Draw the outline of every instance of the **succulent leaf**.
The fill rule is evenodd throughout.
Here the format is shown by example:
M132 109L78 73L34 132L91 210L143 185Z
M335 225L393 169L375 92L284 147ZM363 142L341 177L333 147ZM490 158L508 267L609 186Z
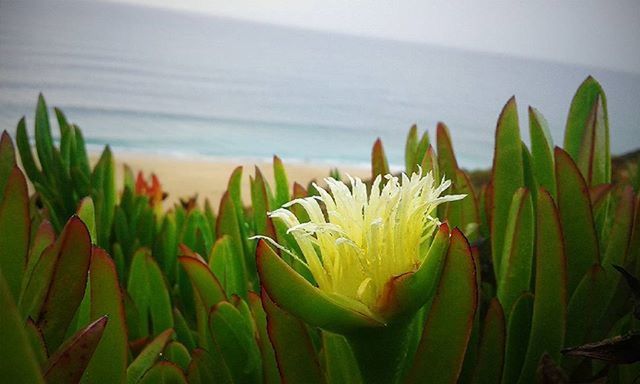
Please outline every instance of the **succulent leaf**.
M421 340L408 376L408 383L428 382L441 383L455 383L460 373L471 332L476 311L478 307L478 290L475 264L467 241L458 229L454 229L451 236L451 240L442 274L436 294L430 307Z

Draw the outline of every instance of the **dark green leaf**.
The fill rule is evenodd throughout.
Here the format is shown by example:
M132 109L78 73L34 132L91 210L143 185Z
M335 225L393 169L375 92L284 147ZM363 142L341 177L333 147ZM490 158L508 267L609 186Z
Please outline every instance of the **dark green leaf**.
M215 343L220 350L235 382L242 383L257 382L261 376L261 369L260 352L253 336L253 331L252 326L233 305L226 301L222 301L212 307L209 313L209 329Z
M515 97L511 97L503 109L498 120L495 137L495 148L492 173L491 220L491 243L493 259L494 271L502 270L501 257L503 251L510 204L513 196L517 189L524 186L524 180L522 156L522 146L520 137L517 108Z
M233 382L227 367L225 366L223 361L221 361L220 356L214 357L205 350L197 347L192 354L192 359L188 369L187 377L190 384L208 384L213 383L228 384L232 384Z
M182 370L174 363L167 361L160 361L150 368L138 382L142 384L186 384L187 382L186 378Z
M590 75L580 86L573 98L567 121L564 142L564 148L575 161L589 186L593 186L604 183L609 183L611 179L611 160L609 146L609 131L607 105L606 97L599 83Z
M248 300L252 315L256 326L257 334L257 340L261 355L262 367L264 382L266 384L279 384L281 381L276 360L274 351L268 334L266 314L263 308L261 298L253 292L249 292Z
M427 317L427 322L411 369L408 378L408 383L455 383L460 373L471 332L475 315L478 305L478 290L475 264L467 241L459 230L454 229L451 238L451 242L438 288Z
M125 379L128 355L127 333L123 300L114 264L108 254L100 248L93 247L90 271L91 301L91 318L96 319L106 315L110 319L96 350L83 378L90 382L97 382L109 384L123 383Z
M506 330L504 313L498 300L494 298L491 302L483 323L482 333L479 350L478 360L475 371L474 378L474 383L499 383L503 374L503 366L505 359L505 348Z
M452 180L456 180L456 171L458 166L449 131L447 126L440 121L437 125L437 133L436 138L438 157L438 163L441 177Z
M226 299L226 296L220 284L207 265L201 261L195 258L186 256L179 257L179 261L189 277L194 287L203 301L203 303L207 309L210 308L219 302Z
M2 316L0 316L0 340L2 340L2 350L0 353L0 376L2 380L11 383L44 383L36 357L32 349L23 325L23 321L18 311L11 292L1 270L0 272L0 308L2 308Z
M573 293L581 279L593 264L600 262L599 248L589 194L585 181L577 167L568 154L560 148L556 148L555 153L558 199L558 206L562 227L568 266L568 288L569 296Z
M351 383L356 384L363 383L356 360L350 347L346 340L343 336L323 331L322 334L322 343L324 350L324 354L327 379L328 384Z
M107 316L103 316L78 332L70 339L65 342L50 358L44 375L46 382L50 384L55 383L65 384L79 382L92 357L95 350L103 334L108 320Z
M540 186L548 190L554 199L556 198L556 183L553 152L553 141L550 134L547 121L541 113L534 108L529 107L528 111L529 115L529 128L531 143L532 166L535 177Z
M126 380L127 384L133 384L138 382L142 377L154 364L158 359L165 346L169 341L173 333L173 329L168 329L162 332L147 345L127 368L126 373Z
M263 289L262 296L263 306L267 315L267 326L269 337L274 349L282 382L299 383L324 383L324 378L307 330L303 323L294 317L280 309L269 297Z
M535 230L534 211L531 195L527 189L518 189L513 197L506 229L504 249L501 260L501 268L497 290L497 295L506 313L510 313L514 303L522 293L530 290L533 262L534 234Z
M48 349L55 350L60 345L75 314L84 296L91 256L91 242L89 233L85 225L78 217L74 216L69 221L63 231L59 240L60 244L60 250L57 257L50 283L37 322L38 327L42 330Z
M379 175L383 176L389 173L389 167L387 159L384 150L382 142L379 137L375 142L372 151L372 179L374 179ZM382 179L382 180L384 184L384 179Z
M5 276L8 285L13 298L17 301L20 294L24 270L26 266L29 249L29 240L31 228L31 223L29 211L29 200L26 180L18 167L14 166L6 181L3 193L0 197L0 228L4 229L0 233L0 269Z
M560 351L564 344L566 324L567 302L567 267L558 212L551 196L546 190L540 189L538 195L536 218L536 257L535 296L532 323L529 344L519 383L527 383L532 382L541 357L546 351L555 361L560 359Z
M527 353L533 310L534 296L529 293L523 293L514 304L511 312L508 318L508 323L507 336L505 350L505 361L502 379L502 384L508 384L517 382Z

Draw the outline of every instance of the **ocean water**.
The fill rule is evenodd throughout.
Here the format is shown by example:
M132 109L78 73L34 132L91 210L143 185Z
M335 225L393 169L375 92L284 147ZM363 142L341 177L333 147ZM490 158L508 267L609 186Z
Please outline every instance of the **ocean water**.
M549 122L554 140L561 145L570 99L586 75L594 75L604 87L608 97L613 153L621 153L640 147L640 75L414 44L308 31L127 5L89 1L0 1L0 128L14 133L17 121L25 114L31 127L38 92L43 92L50 106L62 107L70 120L82 127L87 141L93 148L107 143L120 150L180 156L210 156L226 158L267 158L276 153L286 161L368 164L372 143L381 136L391 164L402 164L405 137L410 125L416 122L420 129L433 131L438 120L449 125L460 164L469 168L485 167L491 164L495 124L502 106L514 93L517 98L523 135L527 139L526 107L531 104L541 110Z

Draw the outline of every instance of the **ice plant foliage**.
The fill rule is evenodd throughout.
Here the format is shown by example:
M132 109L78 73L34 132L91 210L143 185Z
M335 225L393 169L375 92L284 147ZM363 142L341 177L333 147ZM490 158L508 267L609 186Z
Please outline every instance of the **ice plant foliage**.
M385 174L386 184L379 175L374 181L369 194L365 184L358 178L349 177L351 189L343 182L327 177L328 191L315 184L319 196L291 200L281 208L270 213L270 217L279 219L284 223L299 245L304 257L304 261L320 289L328 293L340 295L362 302L372 310L386 283L395 276L417 270L426 255L426 250L440 221L434 215L436 207L441 203L463 199L465 195L442 195L452 183L444 178L438 185L430 172L424 176L420 170L409 177L405 173L400 178ZM309 216L309 221L300 223L298 219L288 208L295 204L301 205ZM327 211L325 216L321 203Z
M0 377L7 382L52 383L106 382L123 383L264 383L514 383L555 382L566 374L568 382L634 382L640 375L640 364L616 364L637 361L638 353L628 353L628 338L638 333L638 306L632 300L640 270L640 178L629 184L636 160L612 169L606 97L599 83L589 76L579 88L570 106L563 148L554 145L543 115L529 107L530 148L522 144L516 99L509 100L498 118L493 166L485 185L459 168L448 129L439 123L435 142L412 126L405 150L406 175L388 176L388 163L381 140L372 149L372 173L384 175L369 183L351 177L344 183L330 178L313 198L302 185L290 185L282 162L275 157L273 190L258 168L250 181L251 207L244 206L241 166L234 171L218 209L207 200L202 208L195 199L169 207L157 177L135 179L133 171L125 167L123 189L117 191L115 159L107 146L95 166L90 163L81 131L56 108L60 141L53 139L48 108L40 96L35 115L35 151L24 118L18 123L14 142L8 132L0 133L0 309ZM437 210L438 204L463 198L468 197ZM605 365L584 360L605 358Z

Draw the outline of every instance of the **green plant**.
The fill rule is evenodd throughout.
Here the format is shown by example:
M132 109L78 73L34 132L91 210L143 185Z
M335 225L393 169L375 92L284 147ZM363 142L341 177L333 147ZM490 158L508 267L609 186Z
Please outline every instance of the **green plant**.
M553 377L582 381L604 378L609 382L630 382L640 375L640 368L633 357L598 361L584 356L603 356L603 346L621 351L638 330L637 310L630 299L635 276L640 276L640 196L632 162L626 178L612 179L606 98L598 82L588 77L575 94L567 120L563 149L553 146L543 115L529 107L530 147L522 143L515 99L509 100L498 119L493 166L488 184L474 184L457 163L449 129L440 122L433 145L428 134L411 127L404 154L407 175L419 171L452 181L448 194L464 194L467 198L443 202L431 211L445 223L423 244L424 260L400 275L374 282L385 289L384 300L359 302L316 289L321 276L308 269L308 244L286 223L269 215L291 200L314 196L326 201L341 194L289 183L282 161L275 156L273 189L258 168L250 178L250 207L242 205L242 168L235 169L216 212L208 200L202 207L192 201L163 209L161 184L125 169L124 191L116 194L113 157L107 147L93 169L89 164L81 132L56 109L61 134L58 146L52 137L44 99L40 96L36 112L35 157L22 119L18 125L16 140L23 168L19 167L11 137L5 132L0 139L0 329L0 375L9 382L192 383L306 382L319 383L399 382L526 383ZM372 149L372 179L390 173L381 140ZM287 208L291 218L306 224L316 212L295 204ZM563 349L608 339L581 354ZM253 240L254 236L271 239L287 251ZM369 194L373 185L368 181L355 192ZM27 175L36 192L29 197ZM612 270L615 263L625 274Z

